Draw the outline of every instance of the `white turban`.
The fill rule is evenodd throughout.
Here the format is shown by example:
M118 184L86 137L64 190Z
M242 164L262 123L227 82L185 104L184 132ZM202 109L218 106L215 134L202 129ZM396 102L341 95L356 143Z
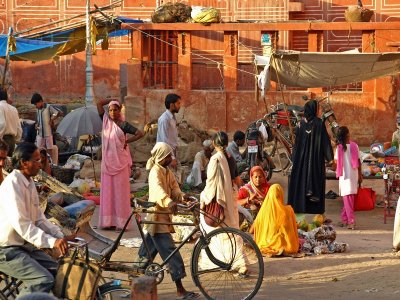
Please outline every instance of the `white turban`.
M212 141L210 140L205 140L203 143L203 147L211 147L212 145Z
M146 169L149 170L153 167L155 163L159 163L164 159L170 154L172 153L172 148L167 144L163 142L157 142L151 151L151 156L146 165Z

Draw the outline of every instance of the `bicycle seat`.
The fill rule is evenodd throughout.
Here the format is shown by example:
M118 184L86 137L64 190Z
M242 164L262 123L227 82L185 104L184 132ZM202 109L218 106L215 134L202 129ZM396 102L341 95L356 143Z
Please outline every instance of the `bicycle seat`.
M150 208L156 206L156 203L154 202L146 201L138 199L134 199L133 202L134 203L145 208Z

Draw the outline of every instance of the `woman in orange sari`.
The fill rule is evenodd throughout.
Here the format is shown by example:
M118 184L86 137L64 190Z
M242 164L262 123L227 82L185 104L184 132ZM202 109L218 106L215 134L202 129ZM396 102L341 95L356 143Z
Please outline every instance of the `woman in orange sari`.
M299 241L296 220L294 212L290 205L284 205L284 192L280 184L273 184L269 189L268 193L254 222L250 230L251 233L254 233L254 237L255 241L262 253L271 256L286 254L296 254L299 249Z

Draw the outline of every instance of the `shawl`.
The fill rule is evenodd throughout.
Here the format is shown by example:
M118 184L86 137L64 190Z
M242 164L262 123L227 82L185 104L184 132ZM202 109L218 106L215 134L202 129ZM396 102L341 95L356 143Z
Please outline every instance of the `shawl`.
M315 100L309 100L304 106L304 117L309 121L316 117L318 108L318 102Z
M264 170L259 166L254 166L250 171L250 181L244 186L248 191L251 194L257 194L257 197L264 199L266 196L269 188L269 184L267 183L267 179ZM256 187L256 186L252 180L252 177L255 171L261 171L264 176L265 182L261 187L261 188Z
M262 253L275 255L280 254L284 251L286 253L297 253L299 248L299 241L296 220L292 207L283 203L284 195L282 187L278 184L272 184L258 214L254 222L254 240Z
M216 151L218 152L211 157L207 170L207 176L206 185L200 196L200 200L202 207L210 203L214 199L222 206L224 207L225 218L224 222L231 227L238 228L238 217L237 202L234 201L232 183L228 162L223 151Z
M343 145L339 143L337 150L337 160L336 177L338 178L342 176L343 170L343 158L344 152ZM351 165L354 169L359 167L358 147L356 143L350 141L350 147Z
M151 156L147 162L146 167L147 170L151 170L152 167L156 164L158 164L164 159L171 153L172 153L172 148L167 144L163 142L157 142L151 151Z

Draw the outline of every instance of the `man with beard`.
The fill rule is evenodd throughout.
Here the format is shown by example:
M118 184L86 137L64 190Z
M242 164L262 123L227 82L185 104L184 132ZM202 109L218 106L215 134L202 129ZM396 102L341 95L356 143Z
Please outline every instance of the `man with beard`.
M178 139L178 133L177 122L175 116L175 114L179 112L181 105L181 96L172 93L167 95L165 99L165 103L166 111L159 117L158 121L157 142L163 142L169 145L172 149L172 161L169 166L172 169L176 170L178 165L177 153Z

